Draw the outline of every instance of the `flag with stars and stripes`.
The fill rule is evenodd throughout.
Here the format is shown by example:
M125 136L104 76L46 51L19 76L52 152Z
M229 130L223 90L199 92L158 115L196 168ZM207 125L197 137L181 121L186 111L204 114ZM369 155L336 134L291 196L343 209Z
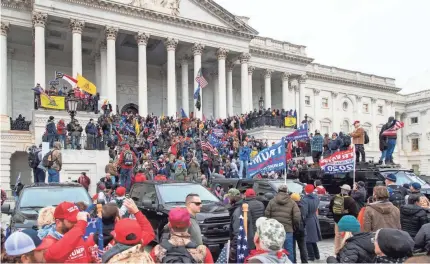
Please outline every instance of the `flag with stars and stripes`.
M228 263L230 248L230 240L228 240L228 242L224 244L224 246L219 256L218 257L217 261L215 263L225 264Z
M244 263L245 258L248 256L249 252L247 237L244 226L244 220L242 214L240 217L240 222L239 231L237 239L237 263Z

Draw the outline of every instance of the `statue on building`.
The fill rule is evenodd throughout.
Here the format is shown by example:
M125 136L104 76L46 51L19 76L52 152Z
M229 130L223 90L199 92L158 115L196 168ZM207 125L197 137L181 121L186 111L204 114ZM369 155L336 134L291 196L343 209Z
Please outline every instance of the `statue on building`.
M179 10L180 0L131 0L128 4L137 7L151 9L156 11L168 13L174 16L178 16L179 14Z

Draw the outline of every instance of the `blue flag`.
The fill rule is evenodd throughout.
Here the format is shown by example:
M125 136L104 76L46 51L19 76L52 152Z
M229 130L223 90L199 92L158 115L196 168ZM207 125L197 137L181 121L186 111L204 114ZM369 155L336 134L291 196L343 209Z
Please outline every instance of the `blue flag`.
M237 239L237 263L244 263L245 258L248 256L249 252L247 237L244 226L244 222L242 214L240 217L240 222L239 231Z
M307 123L304 123L297 128L297 130L291 133L285 137L286 142L287 141L304 140L308 139L308 130Z
M200 86L199 84L194 93L194 99L198 99L200 92Z
M285 142L283 137L281 142L271 146L259 152L251 161L248 166L248 173L247 177L250 178L259 173L267 173L271 171L278 171L286 169L286 159Z
M183 108L181 108L181 117L184 118L188 118Z
M211 134L210 134L208 138L209 139L209 143L214 147L217 148L222 145L222 141L216 137Z
M294 110L293 117L297 118L297 112L298 111Z

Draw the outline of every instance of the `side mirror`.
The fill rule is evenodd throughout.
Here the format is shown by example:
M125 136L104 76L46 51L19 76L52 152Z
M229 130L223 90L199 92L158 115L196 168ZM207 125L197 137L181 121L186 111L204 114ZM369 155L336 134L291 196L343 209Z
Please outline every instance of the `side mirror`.
M1 206L1 213L9 215L12 213L10 209L11 209L10 206L10 204L5 204Z
M270 193L266 193L265 192L264 197L266 200L270 200L274 198L274 194L269 192Z
M143 199L141 205L146 208L150 208L154 207L154 202L151 200L147 199Z

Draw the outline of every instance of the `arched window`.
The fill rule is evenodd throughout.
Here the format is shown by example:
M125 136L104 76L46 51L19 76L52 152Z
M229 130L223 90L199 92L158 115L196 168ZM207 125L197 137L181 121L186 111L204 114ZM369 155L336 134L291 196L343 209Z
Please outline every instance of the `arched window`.
M348 120L344 120L341 126L341 131L345 133L349 133L350 131L350 127L349 122Z

